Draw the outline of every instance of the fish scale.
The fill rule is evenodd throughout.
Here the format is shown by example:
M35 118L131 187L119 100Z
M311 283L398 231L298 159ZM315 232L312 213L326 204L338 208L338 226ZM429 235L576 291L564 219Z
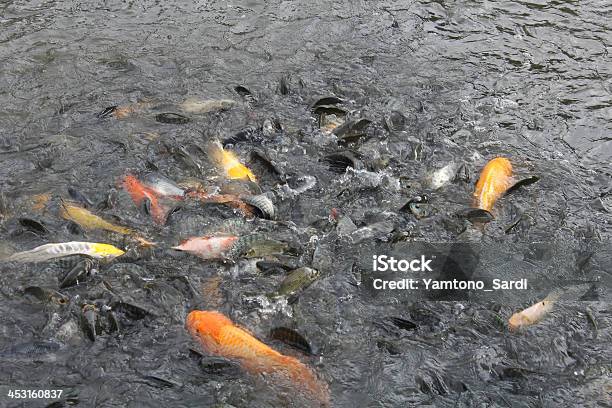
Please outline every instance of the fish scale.
M261 356L281 356L281 354L269 347L241 329L234 326L225 326L222 330L218 339L219 343L224 345L223 348L233 352L236 357Z

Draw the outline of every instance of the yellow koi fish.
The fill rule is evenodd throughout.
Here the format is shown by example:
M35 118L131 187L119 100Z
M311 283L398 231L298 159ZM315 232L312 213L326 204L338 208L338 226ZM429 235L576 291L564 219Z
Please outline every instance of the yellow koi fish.
M223 148L220 143L217 142L210 145L210 152L211 156L223 170L226 177L230 179L247 179L256 183L256 178L252 172L243 164L242 164L234 153Z
M60 212L60 216L65 219L74 222L86 230L95 230L97 229L109 231L125 235L131 235L134 231L126 227L113 224L92 213L88 210L82 207L62 202Z
M56 258L74 255L85 255L93 258L107 260L113 259L124 254L124 251L109 244L85 242L67 242L65 243L51 243L40 246L28 251L18 252L11 255L4 261L15 262L40 262Z
M82 207L63 202L62 203L60 211L60 216L65 219L74 222L86 230L103 230L113 232L124 235L127 235L132 237L145 246L153 245L153 243L143 238L139 237L135 231L129 228L113 224L105 220Z

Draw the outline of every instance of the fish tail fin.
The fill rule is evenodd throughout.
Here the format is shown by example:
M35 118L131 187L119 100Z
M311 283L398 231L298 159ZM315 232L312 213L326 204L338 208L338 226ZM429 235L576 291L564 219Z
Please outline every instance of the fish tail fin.
M28 257L22 252L17 252L10 255L0 258L0 261L7 262L19 262L24 260Z
M19 252L16 252L1 260L7 262L27 262L31 261L33 262L37 262L46 258L43 250L39 249L32 250Z
M280 364L285 367L291 379L295 384L302 385L307 393L320 401L322 406L329 406L330 394L327 384L318 379L313 370L306 365L295 358L282 355L278 357Z

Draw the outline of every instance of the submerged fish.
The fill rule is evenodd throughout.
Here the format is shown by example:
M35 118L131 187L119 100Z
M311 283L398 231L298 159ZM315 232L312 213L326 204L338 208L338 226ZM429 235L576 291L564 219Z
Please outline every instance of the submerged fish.
M51 193L41 193L43 194L38 194L31 197L31 201L32 205L31 206L32 210L39 212L42 212L51 198Z
M181 109L186 112L199 114L204 113L215 111L222 111L227 110L234 106L237 103L233 100L228 99L214 100L200 100L196 98L188 98L180 105Z
M154 244L138 236L135 231L129 228L113 224L92 213L87 209L67 203L63 202L62 203L60 211L60 216L65 219L74 222L86 230L94 230L99 229L114 232L119 234L131 236L144 245L151 245Z
M519 312L513 314L510 318L508 324L510 331L518 331L541 321L552 309L554 303L559 297L559 293L550 293L545 299Z
M191 190L186 193L187 197L193 198L198 200L202 203L211 203L224 204L238 210L246 217L252 217L253 215L252 207L248 204L239 196L232 194L209 194L204 191Z
M306 392L309 396L313 397L323 406L329 406L329 392L326 384L320 381L312 370L294 357L286 356L268 346L257 339L247 331L235 325L232 321L222 314L216 311L196 311L189 313L186 320L186 327L194 339L198 341L207 352L215 355L238 360L243 368L251 374L280 374L282 378L288 378L298 390Z
M230 179L248 179L254 182L256 181L254 174L243 164L239 160L233 152L225 150L218 142L211 144L209 151L212 157L223 170L226 177Z
M100 229L126 235L133 234L132 230L128 228L113 224L92 213L88 210L79 206L76 206L68 203L62 202L60 212L60 216L65 219L76 223L83 228L87 230L91 230Z
M85 242L74 242L53 243L42 245L31 250L15 253L3 260L11 262L39 262L72 255L86 255L98 259L103 259L108 260L113 259L124 254L124 251L109 244Z
M231 249L238 238L237 236L206 236L202 237L193 237L183 241L180 245L172 247L173 249L190 253L203 259L221 259L226 258L227 253Z
M227 254L230 259L241 257L254 258L277 254L282 254L289 249L289 245L285 242L269 239L261 235L253 234L238 239Z
M103 118L113 115L112 116L118 119L123 119L128 117L135 113L139 113L146 109L150 108L153 104L149 101L144 101L135 103L121 106L111 106L106 108L96 116Z
M452 181L455 176L458 166L455 162L450 162L445 166L430 173L426 178L426 183L433 189L438 189L444 186Z
M135 204L139 206L146 204L154 221L159 224L164 224L171 209L162 204L157 194L134 176L129 174L123 178L122 183L123 187L130 195Z
M301 267L290 272L281 283L277 292L271 295L271 297L284 296L293 297L305 289L318 279L320 275L319 271L315 269L307 267Z
M474 193L475 206L479 208L490 212L496 200L503 195L510 186L512 182L512 166L509 160L502 157L498 157L488 162L482 171Z

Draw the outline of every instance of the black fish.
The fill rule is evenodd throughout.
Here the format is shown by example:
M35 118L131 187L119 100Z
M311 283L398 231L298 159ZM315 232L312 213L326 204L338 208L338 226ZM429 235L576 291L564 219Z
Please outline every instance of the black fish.
M40 222L37 221L32 219L26 218L21 218L18 220L19 224L28 230L37 234L41 235L45 235L49 233L48 229Z
M71 198L76 201L82 204L86 207L89 206L93 206L93 202L87 197L79 191L71 187L68 187L68 192Z
M285 327L278 327L270 330L270 337L277 340L281 341L308 354L312 354L312 349L310 345L306 339L300 334L296 331L292 329Z
M517 182L513 185L506 191L504 195L508 195L522 187L530 185L535 183L541 179L537 176L532 176L525 178Z

